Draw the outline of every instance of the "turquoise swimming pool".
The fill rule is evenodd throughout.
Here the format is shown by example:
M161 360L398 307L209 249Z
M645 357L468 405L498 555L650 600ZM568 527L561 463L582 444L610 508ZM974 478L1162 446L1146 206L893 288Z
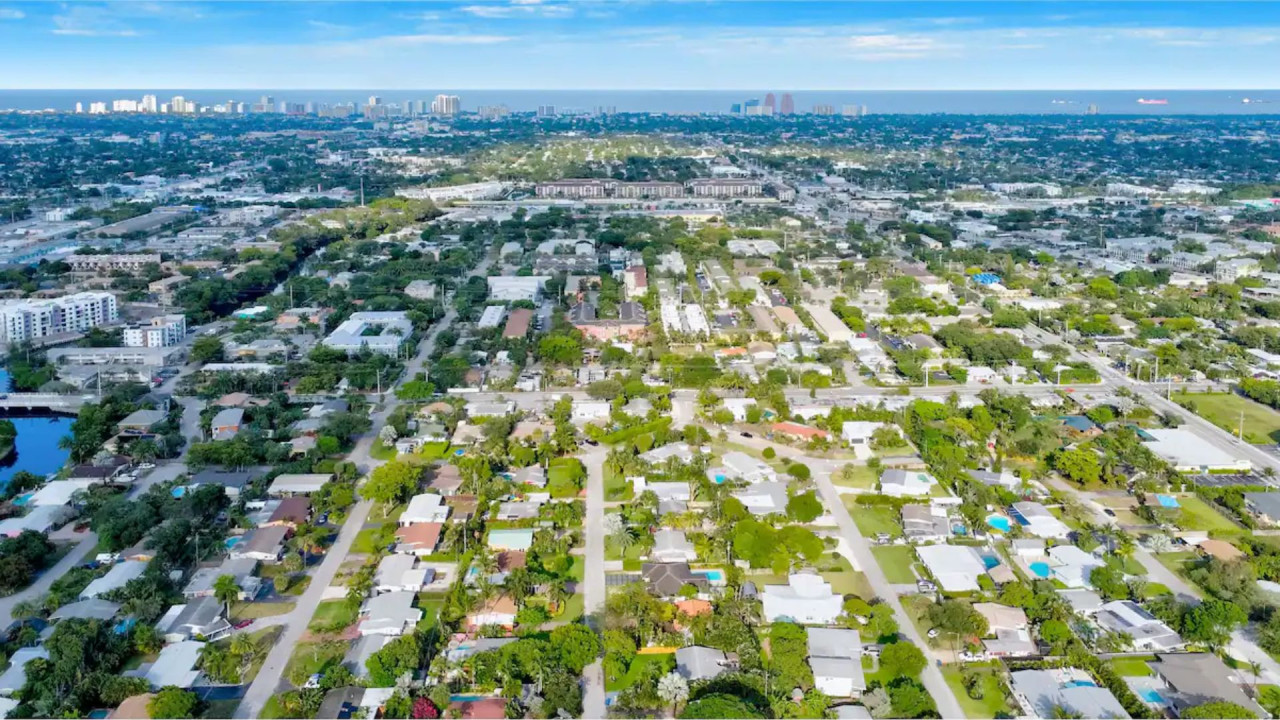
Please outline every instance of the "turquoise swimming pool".
M1000 564L1000 559L993 555L981 555L983 562L987 570L990 570Z
M28 492L15 497L12 501L13 504L17 506L26 506L35 493L33 492Z
M720 582L724 580L724 576L723 572L717 569L711 569L709 570L700 570L692 571L696 574L702 575L712 582Z
M1028 566L1032 573L1036 575L1038 578L1045 579L1049 578L1051 571L1050 566L1044 562L1033 562Z
M242 536L234 536L226 539L224 545L229 550L238 544L242 541Z
M1151 688L1140 689L1138 693L1142 700L1149 703L1158 704L1164 704L1164 699L1159 692Z
M1010 519L1002 515L991 515L986 520L987 524L991 527L999 531L1007 533L1011 528L1011 524Z

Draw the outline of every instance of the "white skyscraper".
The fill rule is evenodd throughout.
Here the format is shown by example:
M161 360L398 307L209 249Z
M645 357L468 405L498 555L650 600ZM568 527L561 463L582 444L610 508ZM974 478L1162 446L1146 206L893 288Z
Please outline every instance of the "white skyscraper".
M75 105L75 113L80 114L84 113L84 107L82 102L77 102Z
M87 332L91 328L119 320L118 305L115 296L106 292L83 292L49 300L21 301L0 308L0 314L6 343L18 343L58 334Z
M108 111L106 102L91 102L89 108L89 114L107 114Z
M143 96L140 105L140 109L142 112L157 113L159 108L157 98L154 94L148 94Z
M431 103L431 110L432 114L441 115L456 115L460 109L460 98L455 95L440 94L436 96L435 100Z

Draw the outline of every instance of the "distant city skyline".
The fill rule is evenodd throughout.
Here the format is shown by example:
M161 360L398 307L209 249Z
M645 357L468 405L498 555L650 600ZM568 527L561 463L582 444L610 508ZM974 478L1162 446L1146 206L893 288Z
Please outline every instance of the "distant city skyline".
M13 89L145 87L176 88L414 89L428 83L488 90L541 87L551 90L751 90L758 87L874 90L1268 89L1276 86L1273 69L1280 58L1280 5L1268 3L1144 2L1019 3L986 1L873 3L799 2L611 2L607 0L472 0L429 2L124 2L0 2L0 88Z

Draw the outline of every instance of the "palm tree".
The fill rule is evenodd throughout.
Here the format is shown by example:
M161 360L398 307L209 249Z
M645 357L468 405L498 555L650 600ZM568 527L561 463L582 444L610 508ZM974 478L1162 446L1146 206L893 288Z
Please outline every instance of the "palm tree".
M546 594L549 606L555 607L558 611L562 606L568 596L566 585L564 579L557 579L547 583Z
M224 606L225 611L229 616L231 603L238 599L240 593L240 589L233 575L225 574L216 578L213 587L214 595Z
M33 600L24 600L16 603L11 610L12 617L19 620L31 619L37 617L41 611L41 604Z

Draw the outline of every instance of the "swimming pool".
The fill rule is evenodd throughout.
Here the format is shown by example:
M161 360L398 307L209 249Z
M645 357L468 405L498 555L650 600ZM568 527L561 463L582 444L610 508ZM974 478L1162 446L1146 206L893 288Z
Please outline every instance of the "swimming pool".
M493 696L485 695L480 695L469 694L465 695L451 695L449 699L453 702L472 702L484 700L491 698Z
M1138 694L1142 700L1149 703L1158 704L1164 704L1164 699L1157 690L1150 688L1139 689Z
M1000 564L1000 559L993 555L981 555L983 562L987 570L990 570Z
M188 489L184 486L179 486L172 489L171 493L174 498L182 498L185 494Z
M1086 680L1071 680L1064 683L1063 688L1085 687L1098 687L1094 682Z
M716 582L720 582L724 580L724 575L722 571L717 569L711 569L707 570L700 570L692 571L696 574L705 576L709 581Z
M718 474L714 478L714 482L717 484L722 484L725 482L726 478L724 475Z
M454 451L455 458L456 457L461 457L465 455L465 450L460 448Z
M25 506L35 494L34 492L28 492L15 497L12 501L15 506Z
M1028 566L1032 573L1038 577L1046 580L1050 575L1050 566L1044 562L1033 562Z
M238 544L242 541L242 536L234 536L226 539L224 543L226 548L229 550Z
M1009 532L1011 528L1011 523L1008 517L1000 515L991 515L986 520L987 524L991 527L1002 532Z
M1181 506L1175 497L1167 495L1157 494L1156 498L1158 502L1162 507L1171 508L1178 508Z

